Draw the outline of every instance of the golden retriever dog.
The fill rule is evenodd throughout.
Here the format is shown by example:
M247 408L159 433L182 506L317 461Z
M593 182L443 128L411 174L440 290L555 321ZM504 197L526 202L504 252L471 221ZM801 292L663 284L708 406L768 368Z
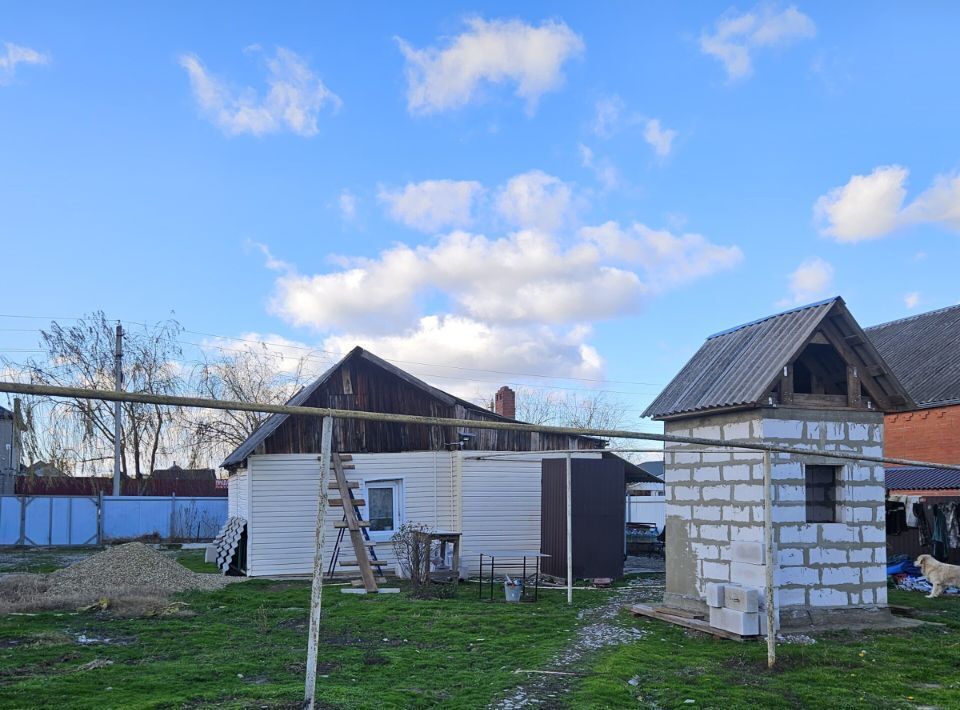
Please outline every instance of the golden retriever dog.
M915 560L915 565L920 568L924 576L932 585L931 593L927 595L927 598L939 597L948 586L960 587L960 565L952 565L939 562L929 554L922 554Z

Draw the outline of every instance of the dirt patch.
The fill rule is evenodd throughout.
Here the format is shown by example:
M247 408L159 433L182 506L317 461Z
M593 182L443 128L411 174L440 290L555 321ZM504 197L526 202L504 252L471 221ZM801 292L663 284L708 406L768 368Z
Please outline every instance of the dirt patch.
M235 579L217 575L192 572L173 560L142 543L129 543L111 548L49 574L8 575L0 578L0 613L63 609L95 608L122 616L150 615L168 607L168 597L175 593L191 590L218 590Z

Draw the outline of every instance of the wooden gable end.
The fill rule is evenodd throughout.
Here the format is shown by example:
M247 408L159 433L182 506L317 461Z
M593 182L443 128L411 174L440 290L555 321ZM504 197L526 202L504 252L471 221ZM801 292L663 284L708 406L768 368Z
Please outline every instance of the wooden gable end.
M843 304L839 302L822 321L776 377L770 388L769 403L810 408L896 410L908 404L908 398Z
M453 408L429 392L361 357L352 357L343 361L305 402L305 406L441 417L453 417ZM337 452L371 453L435 450L442 450L448 442L457 440L447 427L345 419L334 419L333 448ZM320 417L290 416L264 443L261 453L273 454L320 452Z

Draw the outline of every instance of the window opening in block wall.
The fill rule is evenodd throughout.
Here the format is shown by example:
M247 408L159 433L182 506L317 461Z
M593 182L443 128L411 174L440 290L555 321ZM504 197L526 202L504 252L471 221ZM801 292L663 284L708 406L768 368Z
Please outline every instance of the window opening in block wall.
M839 490L842 467L823 465L805 465L804 469L806 496L806 523L827 523L840 522L839 505L840 501Z

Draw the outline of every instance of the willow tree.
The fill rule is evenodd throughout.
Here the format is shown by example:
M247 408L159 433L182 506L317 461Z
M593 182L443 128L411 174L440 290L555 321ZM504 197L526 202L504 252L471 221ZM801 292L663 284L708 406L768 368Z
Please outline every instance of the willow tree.
M103 463L114 458L114 403L78 398L52 398L39 396L25 398L24 409L26 413L23 449L28 461L50 460L70 474L84 470L103 470ZM55 321L40 334L44 356L31 359L18 368L29 383L113 390L115 383L115 323L99 310L66 326ZM124 328L122 365L123 389L129 392L169 395L182 393L184 384L179 363L182 351L177 339L183 329L174 319L156 323ZM140 479L154 470L158 460L173 453L173 429L179 416L176 408L140 403L124 402L122 406L122 424L120 437L121 471L124 476Z

